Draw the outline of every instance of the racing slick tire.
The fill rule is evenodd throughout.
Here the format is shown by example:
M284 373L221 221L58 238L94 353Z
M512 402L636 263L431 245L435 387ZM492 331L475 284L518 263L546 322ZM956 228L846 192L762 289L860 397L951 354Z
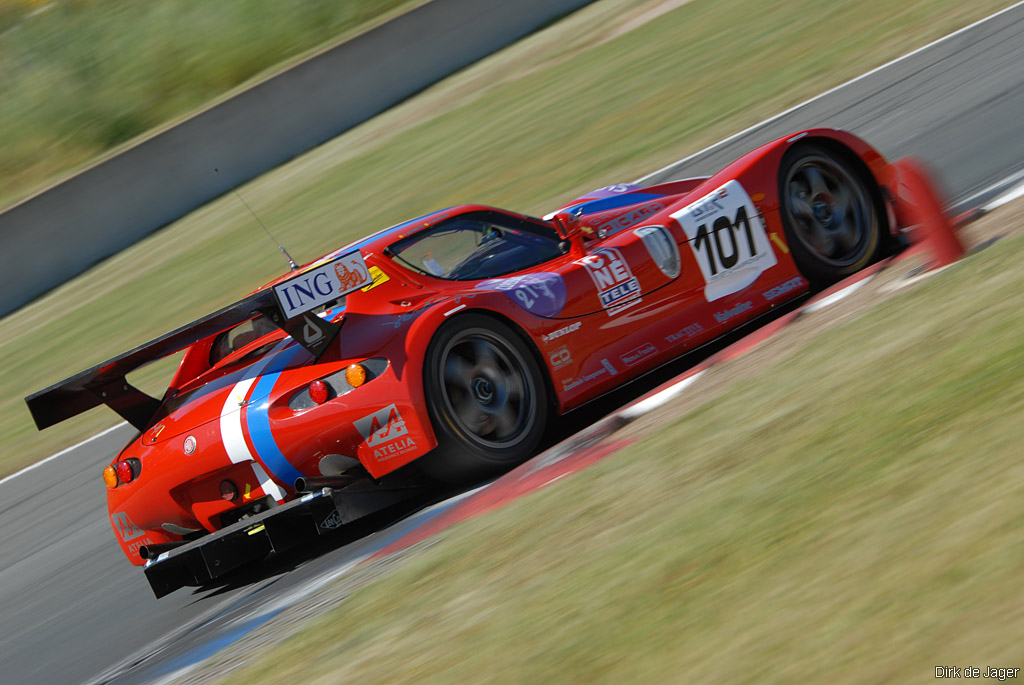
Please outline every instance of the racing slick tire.
M815 287L824 287L860 270L875 260L883 249L881 221L882 212L880 196L868 172L854 162L852 156L830 146L807 143L792 147L784 156L779 171L780 213L787 241L798 269Z
M448 483L467 483L507 470L531 457L546 428L548 409L546 386L538 363L524 340L507 325L489 316L469 313L450 321L435 333L427 350L424 369L424 385L428 412L439 445L416 462L422 471L437 480Z

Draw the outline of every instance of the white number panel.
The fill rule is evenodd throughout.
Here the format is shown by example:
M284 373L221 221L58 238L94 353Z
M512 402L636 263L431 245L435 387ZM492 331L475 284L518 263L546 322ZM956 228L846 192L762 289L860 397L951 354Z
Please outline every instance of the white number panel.
M730 180L724 185L671 215L679 222L687 236L689 245L698 263L705 281L705 296L708 301L713 301L744 289L754 282L760 274L778 262L768 239L764 224L745 190L737 180Z

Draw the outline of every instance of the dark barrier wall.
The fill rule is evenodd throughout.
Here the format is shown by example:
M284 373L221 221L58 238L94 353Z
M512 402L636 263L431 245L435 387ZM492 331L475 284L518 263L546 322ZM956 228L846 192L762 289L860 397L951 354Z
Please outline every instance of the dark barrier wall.
M563 15L593 1L586 0L434 0L261 83L0 214L0 317L237 185L260 174L370 118L454 72L518 40Z

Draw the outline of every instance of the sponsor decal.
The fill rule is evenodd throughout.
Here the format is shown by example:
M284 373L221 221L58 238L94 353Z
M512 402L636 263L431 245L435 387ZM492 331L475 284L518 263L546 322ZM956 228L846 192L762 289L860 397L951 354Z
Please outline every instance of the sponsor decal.
M694 323L674 333L670 334L665 338L668 342L672 343L691 338L705 331L699 323Z
M677 278L681 270L681 260L678 246L665 226L656 225L654 226L645 226L634 230L634 234L641 238L652 259L665 276L671 279Z
M405 454L416 449L417 445L412 437L405 437L379 447L374 448L373 457L378 460L385 460Z
M489 279L475 286L479 289L498 290L523 309L541 317L553 317L560 313L566 300L566 287L560 275L553 273L544 272L527 274L517 277Z
M183 445L183 450L186 455L190 455L194 453L196 449L197 443L196 439L190 435L185 438Z
M715 319L720 323L723 323L751 309L752 309L752 301L746 301L737 304L733 307L714 314Z
M640 188L641 186L633 184L618 183L600 188L587 195L594 197L603 196L622 193L626 193Z
M147 536L140 540L135 541L131 543L128 548L128 554L138 554L140 548L144 545L148 545L152 544L151 540Z
M581 327L582 322L575 322L575 323L565 326L550 333L541 335L543 342L549 342L563 336L576 331Z
M620 355L620 358L628 367L650 357L659 351L653 344L648 342L643 344L632 350L624 354Z
M749 286L765 271L778 262L770 245L763 220L742 185L737 180L730 180L719 188L671 215L680 224L687 236L688 242L705 280L705 297L710 302L739 291Z
M627 262L617 248L600 248L577 262L584 266L594 282L602 306L610 317L642 301L641 292L638 280L633 275Z
M303 315L304 325L302 331L303 339L307 345L315 344L323 340L326 334L317 324L317 319L308 315Z
M362 287L366 280L369 271L364 267L361 272L354 264L342 262L336 262L334 265L336 275L338 279L338 292L345 291L350 291ZM370 276L372 286L372 275L371 278Z
M292 319L335 300L344 295L360 288L373 285L373 279L361 255L357 250L341 256L331 261L304 272L284 282L274 286L275 296L286 319Z
M615 376L618 372L612 364L606 359L601 359L602 367L594 372L573 378L566 379L562 380L563 390L569 390L591 381L606 374Z
M115 529L123 541L127 542L145 535L145 531L138 527L125 512L118 512L111 515L111 519Z
M354 425L363 437L367 445L374 448L373 456L377 459L386 459L401 455L415 449L416 444L413 438L409 436L405 421L394 403L386 407L356 421Z
M572 363L572 357L570 352L566 346L562 346L549 355L549 359L554 369L559 369Z
M341 526L343 522L342 521L341 515L338 511L334 511L319 524L319 528L322 530L332 530Z
M405 421L401 416L394 403L354 422L355 426L369 446L373 447L407 434L408 432Z
M369 285L361 288L364 293L380 285L389 281L390 277L382 270L378 267L374 266L370 266L368 270L372 281Z
M798 276L789 280L762 293L766 301L772 301L790 292L803 286L806 282L802 277Z
M592 218L587 221L589 231L595 231L599 234L608 235L618 231L630 228L638 223L664 209L665 205L659 202L652 202L633 209L607 221L608 213L603 213Z

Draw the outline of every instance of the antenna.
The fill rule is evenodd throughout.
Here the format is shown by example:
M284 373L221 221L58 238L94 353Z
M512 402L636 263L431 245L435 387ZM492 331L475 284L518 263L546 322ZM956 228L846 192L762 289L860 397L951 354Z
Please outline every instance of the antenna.
M232 191L253 217L262 228L268 237L285 257L288 261L290 270L294 271L298 270L298 266L283 245L275 239L265 225L244 199L237 189L237 187L232 187ZM219 168L214 168L215 173L219 173Z

